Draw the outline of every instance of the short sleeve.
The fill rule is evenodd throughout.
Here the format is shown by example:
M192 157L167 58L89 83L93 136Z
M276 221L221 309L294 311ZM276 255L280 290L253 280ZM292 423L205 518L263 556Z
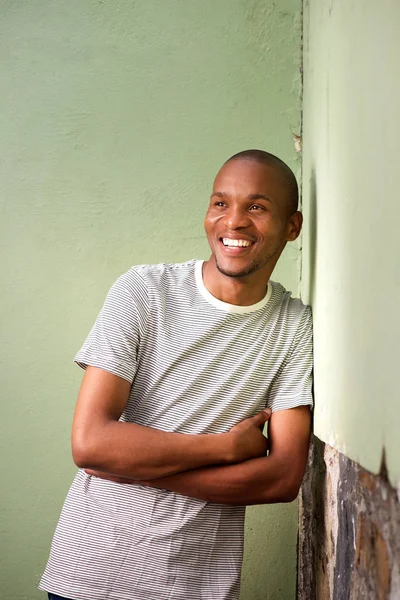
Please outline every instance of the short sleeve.
M273 381L268 393L267 406L271 408L273 412L279 410L292 408L303 405L313 406L312 385L313 357L313 334L311 309L308 305L305 309L297 330L289 353Z
M132 283L127 281L127 273L114 283L109 292L102 308L86 340L74 359L77 364L84 369L90 366L101 368L132 383L136 371L139 340L139 316L134 296L132 292Z

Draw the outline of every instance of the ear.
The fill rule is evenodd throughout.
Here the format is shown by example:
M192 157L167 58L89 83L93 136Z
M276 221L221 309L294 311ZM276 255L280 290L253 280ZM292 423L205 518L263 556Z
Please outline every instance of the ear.
M289 217L287 224L287 235L286 237L287 241L294 241L299 235L301 231L303 221L303 217L302 212L298 211Z

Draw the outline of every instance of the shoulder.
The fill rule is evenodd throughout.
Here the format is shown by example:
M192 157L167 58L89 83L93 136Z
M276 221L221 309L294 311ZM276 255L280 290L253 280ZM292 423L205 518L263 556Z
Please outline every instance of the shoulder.
M292 296L292 292L285 289L283 285L277 282L270 281L272 288L272 298L276 307L282 310L282 311L291 315L298 315L301 317L304 315L311 316L311 307L303 302L300 298L294 297Z
M287 327L295 330L301 327L312 328L312 311L310 306L306 304L299 298L293 297L291 292L287 290L278 282L271 281L272 289L271 299L273 306L273 310L279 314L279 320Z
M127 288L132 292L141 289L147 293L154 289L160 290L164 286L177 285L181 285L193 276L196 260L191 260L183 263L173 263L143 264L133 266L118 278L116 283Z

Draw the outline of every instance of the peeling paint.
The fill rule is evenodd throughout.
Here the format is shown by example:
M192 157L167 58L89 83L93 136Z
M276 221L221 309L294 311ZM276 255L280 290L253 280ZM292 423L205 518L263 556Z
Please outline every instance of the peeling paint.
M298 600L400 600L400 506L396 490L391 487L387 474L384 455L380 475L370 473L344 455L314 436L310 451L308 466L300 494L299 520Z

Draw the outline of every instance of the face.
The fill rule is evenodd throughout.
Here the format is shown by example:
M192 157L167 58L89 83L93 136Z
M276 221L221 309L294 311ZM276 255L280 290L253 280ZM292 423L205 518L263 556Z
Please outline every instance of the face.
M208 210L205 219L205 228L215 264L219 272L230 277L247 277L257 273L268 279L287 241L294 240L299 235L302 218L299 212L289 216L288 212L285 183L280 172L272 167L254 161L234 160L224 165L219 172L215 180Z

